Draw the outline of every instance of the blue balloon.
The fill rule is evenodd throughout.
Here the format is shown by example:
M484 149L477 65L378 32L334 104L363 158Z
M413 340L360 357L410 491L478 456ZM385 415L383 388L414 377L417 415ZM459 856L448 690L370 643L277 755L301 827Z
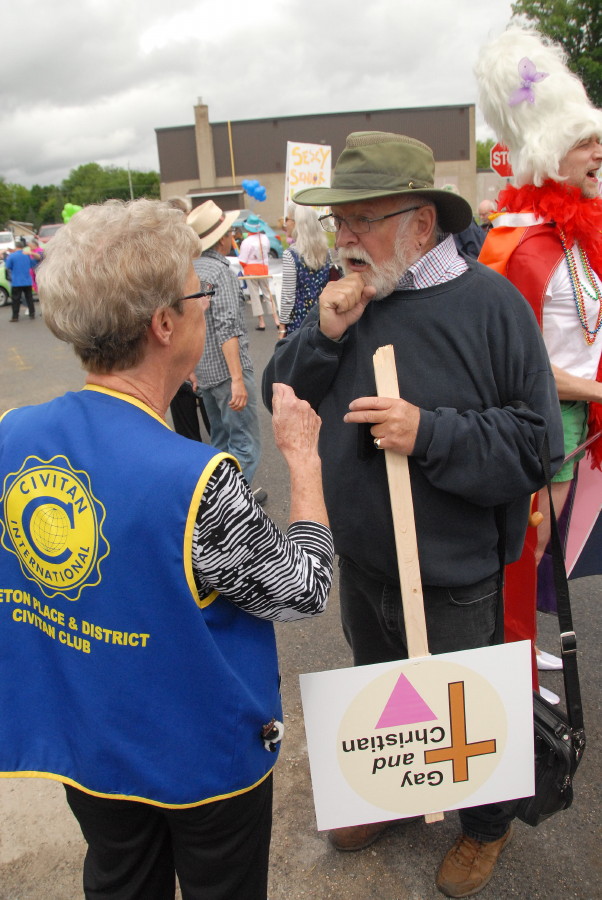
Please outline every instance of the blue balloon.
M266 188L254 179L246 179L242 181L242 186L245 192L252 198L261 202L265 201L267 195Z

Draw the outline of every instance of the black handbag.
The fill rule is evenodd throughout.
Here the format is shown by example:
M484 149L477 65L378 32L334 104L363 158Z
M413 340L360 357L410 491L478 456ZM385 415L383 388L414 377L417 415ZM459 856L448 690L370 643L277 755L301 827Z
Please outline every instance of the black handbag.
M515 815L528 825L536 826L557 812L571 806L573 799L573 779L584 752L586 742L577 664L577 644L572 622L569 593L563 551L551 497L549 447L546 437L542 458L550 502L551 528L551 545L560 637L560 643L566 701L566 714L543 699L539 693L534 691L535 795L518 800Z

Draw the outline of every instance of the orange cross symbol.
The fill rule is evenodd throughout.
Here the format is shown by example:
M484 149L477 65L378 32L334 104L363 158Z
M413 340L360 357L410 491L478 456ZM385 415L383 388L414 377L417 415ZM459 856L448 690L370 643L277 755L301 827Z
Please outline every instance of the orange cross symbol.
M446 748L439 748L425 751L425 763L433 763L451 760L453 768L453 782L468 781L468 759L475 756L492 754L496 752L496 739L467 743L466 734L466 716L464 686L464 682L455 682L448 685L451 737L451 746Z

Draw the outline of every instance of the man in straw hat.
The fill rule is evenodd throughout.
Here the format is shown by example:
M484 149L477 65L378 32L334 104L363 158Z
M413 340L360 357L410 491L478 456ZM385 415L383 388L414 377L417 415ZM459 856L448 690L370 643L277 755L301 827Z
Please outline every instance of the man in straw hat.
M535 32L513 27L481 49L476 68L481 107L490 126L508 147L517 186L507 186L498 197L499 215L495 216L480 258L515 284L533 308L539 322L554 371L563 417L566 456L572 455L587 438L602 432L602 202L597 174L602 162L602 111L592 105L580 80L568 70L562 49ZM536 579L551 534L548 491L540 491L537 504L544 517L535 534L529 534L520 565L509 575L507 603L510 637L535 639ZM552 479L552 497L557 517L567 502L580 452L565 463ZM562 660L544 651L536 650L537 668L560 669ZM589 445L593 467L602 468L602 438ZM549 612L545 577L540 577L539 604ZM552 702L558 702L558 696L542 688L542 694Z
M346 277L328 284L300 329L278 344L264 375L264 401L269 406L272 382L285 381L313 405L323 420L320 442L326 500L340 563L340 601L343 628L357 666L408 657L383 449L407 455L409 459L429 647L435 653L481 647L498 641L499 552L495 508L506 503L518 507L514 530L506 538L506 557L514 560L522 544L531 493L545 482L538 452L545 432L549 432L553 467L559 466L562 454L561 422L553 377L536 321L520 294L504 279L457 251L452 237L471 223L471 208L460 195L434 188L434 156L428 145L398 134L364 132L351 134L335 167L332 188L308 188L294 195L295 203L331 206L331 214L321 218L325 228L336 233L336 246ZM489 881L499 854L509 840L512 803L460 810L462 834L439 868L437 887L448 896L461 897L475 893ZM401 400L376 397L372 357L378 346L394 344ZM391 822L335 829L329 837L338 850L359 850L375 841Z
M201 239L203 254L194 261L195 270L201 280L213 285L215 293L206 315L206 336L204 353L196 368L194 375L210 422L211 442L216 448L233 455L239 460L246 480L251 483L260 458L261 442L257 406L256 388L245 320L245 302L239 283L226 258L232 249L232 224L238 216L239 210L224 213L211 199L192 210L187 220ZM255 492L258 502L266 502L267 492L259 487Z

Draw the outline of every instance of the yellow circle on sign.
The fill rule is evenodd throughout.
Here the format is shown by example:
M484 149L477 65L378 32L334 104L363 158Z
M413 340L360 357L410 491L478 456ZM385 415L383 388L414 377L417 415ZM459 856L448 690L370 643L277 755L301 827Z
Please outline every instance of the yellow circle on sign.
M342 773L355 792L374 805L393 812L403 817L469 805L466 800L492 776L503 754L507 737L507 718L501 698L483 676L456 663L430 658L399 667L378 676L355 696L342 718L338 734L337 758Z

